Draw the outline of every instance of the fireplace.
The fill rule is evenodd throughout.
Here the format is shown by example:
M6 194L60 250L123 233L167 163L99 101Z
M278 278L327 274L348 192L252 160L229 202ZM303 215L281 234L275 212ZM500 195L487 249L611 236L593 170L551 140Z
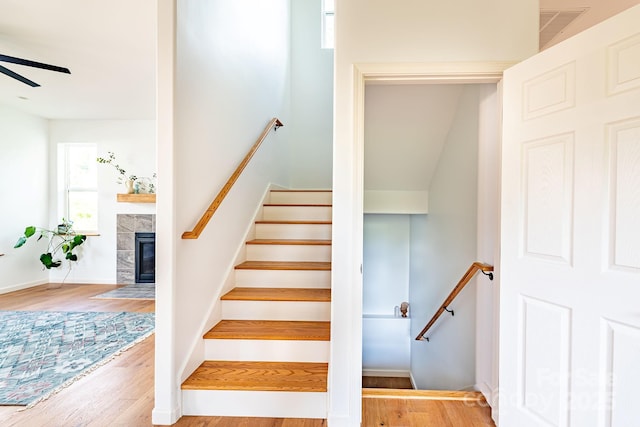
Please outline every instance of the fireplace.
M135 235L135 283L155 283L155 233L137 232Z
M155 214L117 214L117 235L116 256L117 260L116 271L117 284L131 284L136 283L136 253L138 245L136 242L136 234L139 233L155 234ZM154 264L148 261L143 265L147 267ZM142 249L148 251L151 249ZM146 271L147 274L151 271Z

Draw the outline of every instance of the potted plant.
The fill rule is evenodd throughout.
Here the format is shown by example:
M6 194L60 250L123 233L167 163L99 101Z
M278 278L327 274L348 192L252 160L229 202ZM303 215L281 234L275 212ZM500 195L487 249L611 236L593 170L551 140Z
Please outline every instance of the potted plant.
M86 235L73 233L72 222L63 218L62 224L58 225L57 230L51 230L39 227L31 226L26 227L23 236L20 237L13 248L19 248L23 246L29 238L39 233L37 242L44 238L49 240L47 246L46 252L40 255L40 261L46 269L57 268L62 265L62 259L58 258L61 251L65 259L70 262L74 262L78 260L78 255L74 250L79 246L83 244L86 239Z
M107 153L107 158L99 157L96 159L98 163L111 165L117 170L119 174L118 179L118 183L124 183L127 189L127 193L130 194L134 193L134 184L138 177L134 175L128 175L127 177L127 172L120 166L116 162L115 154L112 152Z

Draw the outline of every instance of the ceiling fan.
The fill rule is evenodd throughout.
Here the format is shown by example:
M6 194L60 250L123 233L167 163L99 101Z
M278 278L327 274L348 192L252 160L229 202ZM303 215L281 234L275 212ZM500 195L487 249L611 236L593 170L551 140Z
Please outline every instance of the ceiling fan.
M64 73L71 74L70 70L66 68L23 59L0 54L0 62L6 62L53 71ZM39 87L40 85L0 65L0 73L1 73L20 81L32 87Z

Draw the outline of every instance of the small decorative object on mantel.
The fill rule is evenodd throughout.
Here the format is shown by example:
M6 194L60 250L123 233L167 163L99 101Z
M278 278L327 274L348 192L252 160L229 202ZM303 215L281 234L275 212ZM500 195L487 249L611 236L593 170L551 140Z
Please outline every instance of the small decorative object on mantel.
M133 194L134 192L134 181L130 179L125 181L125 186L127 190L127 194Z
M409 307L409 303L407 302L402 302L400 307L401 317L406 318L407 316L408 311Z
M107 152L107 158L99 157L96 159L98 163L112 165L117 171L119 175L117 181L119 183L125 185L127 194L151 194L155 193L155 183L156 173L152 174L152 178L146 177L141 177L131 174L127 174L126 170L116 163L116 158L114 152Z
M39 232L38 241L44 238L50 239L45 253L41 254L40 261L46 269L57 268L62 265L62 259L54 259L60 251L64 254L64 259L69 260L69 268L71 268L71 262L78 261L78 256L74 249L83 244L86 239L86 235L80 234L75 234L72 228L72 222L63 218L62 224L58 225L56 230L51 230L33 226L26 227L24 233L15 244L14 248L19 248L23 246L29 238Z

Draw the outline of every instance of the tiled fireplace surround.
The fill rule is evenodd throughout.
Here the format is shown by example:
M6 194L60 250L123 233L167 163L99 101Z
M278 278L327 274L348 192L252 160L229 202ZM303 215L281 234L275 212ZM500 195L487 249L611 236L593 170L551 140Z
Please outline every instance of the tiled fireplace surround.
M117 272L116 276L118 284L131 284L135 283L135 232L155 232L155 214L117 214Z

